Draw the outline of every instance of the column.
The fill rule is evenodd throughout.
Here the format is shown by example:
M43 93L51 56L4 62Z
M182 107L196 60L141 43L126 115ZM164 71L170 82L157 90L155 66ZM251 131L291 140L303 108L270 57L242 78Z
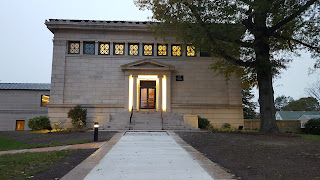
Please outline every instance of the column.
M158 109L156 110L161 111L162 111L162 75L159 75L158 77L159 81L158 79L159 83L157 88L157 92L159 96L158 97L157 101L158 105Z
M167 76L167 112L171 112L171 74L165 76Z
M138 98L137 93L137 87L138 89L137 85L137 81L138 75L133 75L133 110L136 111L137 111L137 100L138 102L137 96Z
M125 89L124 94L125 92L124 97L124 109L128 111L129 111L129 78L130 74L125 74Z

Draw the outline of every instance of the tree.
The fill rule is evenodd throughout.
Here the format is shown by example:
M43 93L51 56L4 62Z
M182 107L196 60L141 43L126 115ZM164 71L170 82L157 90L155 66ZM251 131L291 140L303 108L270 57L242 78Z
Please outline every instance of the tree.
M142 9L150 9L153 13L153 20L161 23L153 23L152 28L159 36L163 38L167 36L173 37L185 44L192 43L197 49L211 54L216 59L212 65L212 69L222 73L228 78L234 74L241 76L243 81L251 85L258 85L259 89L260 118L261 120L260 131L274 133L279 132L276 124L274 102L274 95L272 81L273 77L279 74L280 70L287 67L288 62L291 61L292 55L298 55L297 51L301 49L307 49L315 59L320 57L319 41L320 35L319 30L320 22L320 4L319 0L208 0L136 0L136 4ZM315 67L320 67L320 59L317 59Z
M289 102L287 106L283 107L283 110L286 111L318 111L320 110L320 106L318 100L312 97L308 97L306 98L301 98L298 100Z
M304 90L309 94L309 96L316 98L320 103L320 82L318 79L318 81L314 83L309 87Z
M242 89L242 103L244 106L243 112L244 118L245 119L255 119L257 116L257 112L256 114L255 110L257 106L257 104L256 102L252 102L252 100L254 97L254 96L251 91L251 89Z
M281 95L283 96L278 96L275 100L275 107L276 111L283 111L283 108L289 104L291 102L295 100L292 97L288 96Z

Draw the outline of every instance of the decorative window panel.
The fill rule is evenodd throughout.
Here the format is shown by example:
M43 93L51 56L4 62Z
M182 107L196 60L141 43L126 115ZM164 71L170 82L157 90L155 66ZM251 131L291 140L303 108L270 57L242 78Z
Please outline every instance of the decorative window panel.
M110 55L110 43L107 43L99 42L99 55Z
M83 54L89 54L94 55L95 53L95 42L84 42L83 45L84 50L83 48Z
M125 45L124 43L114 43L114 55L124 55Z
M69 42L68 49L68 54L80 54L80 42Z
M171 49L172 47L172 56L181 56L182 55L181 46L182 45L175 44L177 45L172 45Z
M195 51L195 47L190 45L187 45L187 51L186 52L188 57L195 57L196 55Z
M143 55L146 56L153 56L153 44L143 44Z
M157 47L157 55L160 56L167 56L168 54L168 45L164 44L158 44Z
M133 56L138 56L139 54L139 44L137 43L130 43L129 46L128 55Z
M48 95L41 95L41 106L48 106L46 105L50 102L49 101L50 96Z

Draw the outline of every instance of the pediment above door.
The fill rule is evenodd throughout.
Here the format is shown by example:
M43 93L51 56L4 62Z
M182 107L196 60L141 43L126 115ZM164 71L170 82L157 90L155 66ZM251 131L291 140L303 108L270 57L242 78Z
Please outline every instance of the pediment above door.
M144 59L136 61L127 64L121 65L122 72L123 71L130 71L134 70L143 71L173 71L175 70L175 66L167 64L151 59Z

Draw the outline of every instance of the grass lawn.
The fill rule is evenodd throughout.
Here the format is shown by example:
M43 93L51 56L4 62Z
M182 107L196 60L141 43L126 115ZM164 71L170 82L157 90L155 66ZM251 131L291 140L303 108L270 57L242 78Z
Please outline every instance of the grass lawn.
M69 152L65 151L55 151L51 152L45 152L29 153L15 154L1 155L0 158L0 179L4 180L8 179L12 179L14 176L14 179L24 179L29 178L33 176L37 173L44 171L47 169L47 165L60 161L63 157L69 156Z
M300 134L300 136L302 136L304 138L309 139L320 140L320 135L316 135L306 134Z
M53 142L41 144L29 144L19 141L15 140L11 138L5 137L0 136L0 151L14 150L23 149L37 148L44 147L48 147L64 145L80 144L92 142L89 140L87 140L77 141L69 143Z

